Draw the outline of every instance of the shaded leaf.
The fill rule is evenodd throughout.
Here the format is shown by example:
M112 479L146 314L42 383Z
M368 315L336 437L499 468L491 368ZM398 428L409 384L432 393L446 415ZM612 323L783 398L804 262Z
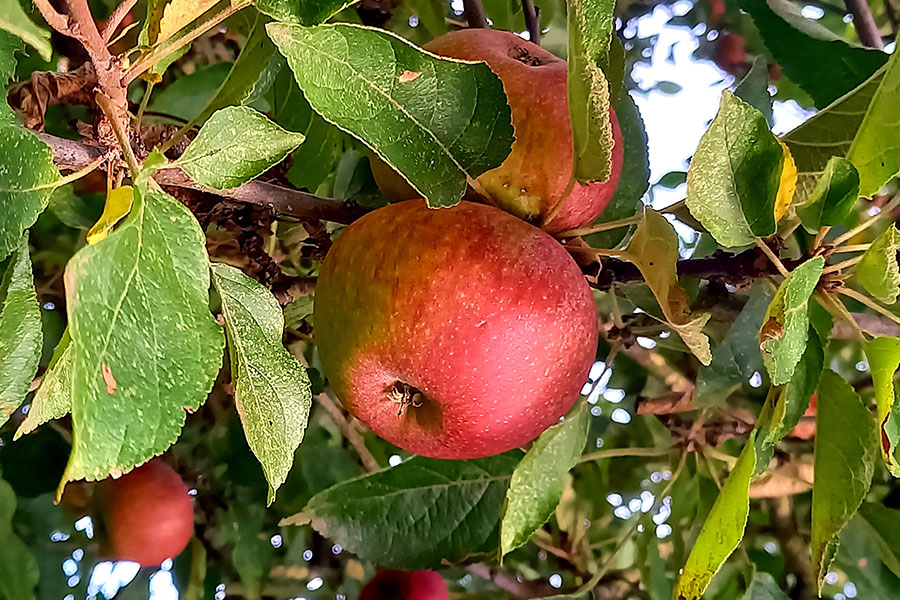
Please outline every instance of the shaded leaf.
M734 89L735 96L757 109L764 117L769 125L773 125L773 100L768 90L769 83L768 66L764 56L757 56L754 60L749 71Z
M472 553L496 545L497 527L509 480L522 455L517 451L486 458L463 461L450 461L415 457L395 467L345 481L313 497L301 513L282 520L281 525L303 525L309 522L316 531L363 559L382 565L406 569L435 567L443 560L455 562Z
M870 487L877 455L875 434L868 409L850 385L832 370L824 370L819 387L816 424L814 477L812 503L812 551L817 587L820 592L825 576L837 550L839 533L856 512Z
M738 545L743 536L749 513L749 489L756 462L755 439L756 431L750 435L738 460L723 486L704 523L684 566L676 588L676 599L681 600L697 600L702 596L712 578Z
M769 130L766 120L758 110L734 96L731 92L724 91L717 115L701 139L688 171L688 188L686 202L691 213L722 246L730 247L753 244L756 236L767 236L775 232L775 207L784 157L784 151Z
M70 337L67 328L53 356L47 369L43 375L41 383L33 399L26 417L20 425L14 436L14 440L32 432L41 425L55 419L59 419L71 412L72 404L72 352L69 347Z
M484 63L469 63L436 57L387 32L344 24L309 28L273 22L266 27L270 36L287 59L298 83L312 107L328 121L357 137L404 177L434 206L455 205L465 193L467 181L501 164L509 153L513 139L513 129L501 82ZM411 79L403 75L419 74Z
M896 575L900 578L900 510L889 508L883 505L869 502L865 502L860 506L857 518L865 521L869 526L879 545L882 562Z
M810 326L805 350L796 366L789 382L778 391L770 420L766 426L767 431L763 441L765 446L773 446L783 439L799 422L807 408L811 398L818 385L824 363L824 351L816 331Z
M87 244L97 243L108 236L115 226L119 222L130 212L133 201L133 188L129 186L122 186L108 191L102 214L99 219L89 230L86 235Z
M162 192L137 186L132 211L106 239L81 249L67 264L65 277L72 357L72 398L73 450L63 481L101 479L115 472L127 471L166 450L177 439L185 419L185 410L195 410L204 402L221 364L224 335L209 311L209 268L203 232L193 215L183 205Z
M780 589L777 583L769 573L763 572L756 572L742 600L789 600L788 596Z
M244 594L248 600L259 600L262 596L263 585L266 581L273 562L274 550L268 535L264 535L265 511L261 505L236 502L231 504L226 511L220 513L219 520L222 525L217 540L226 547L231 548L231 560L244 588Z
M800 14L800 7L786 0L739 0L739 7L751 15L764 40L766 47L783 69L785 74L811 96L818 108L826 106L864 81L886 62L887 56L881 51L852 46L815 21L807 19Z
M34 600L36 587L39 582L39 570L37 560L28 547L16 533L13 528L14 516L16 509L16 495L12 487L5 481L0 478L0 539L4 543L0 543L0 596L5 600Z
M900 476L900 467L896 455L897 444L900 439L900 428L895 413L895 400L894 375L900 363L900 339L892 337L880 337L864 343L863 347L872 377L877 409L877 419L882 455L886 464L893 475Z
M821 176L818 180L809 200L805 205L797 208L797 214L800 218L804 227L809 233L814 234L822 227L840 225L848 217L854 206L859 195L859 175L852 163L844 158L836 156L829 159Z
M353 0L254 0L254 4L259 11L279 21L309 26L318 25L323 23L346 7L353 3Z
M535 441L513 473L506 497L500 531L500 547L501 557L526 543L537 529L544 525L553 513L561 498L568 472L573 468L585 447L590 423L587 402L579 401L576 407L563 421L549 428Z
M268 504L274 501L276 490L285 480L291 468L294 452L303 439L312 402L309 379L306 370L283 346L284 320L282 310L271 292L236 268L223 264L212 264L213 283L221 296L228 341L235 400L249 446L262 465L269 485Z
M243 105L223 108L212 115L179 159L171 165L181 167L196 183L216 189L235 188L255 178L279 162L305 140L303 135L284 130L259 112Z
M610 88L605 72L608 68L613 26L614 0L567 0L568 30L568 94L574 146L574 158L573 177L580 182L605 181L609 179L612 151L614 143L609 111L611 103Z
M897 260L897 253L900 248L900 231L893 222L871 245L864 254L856 270L857 281L864 287L866 291L876 299L887 304L893 304L900 293L900 267Z
M783 385L789 381L806 348L809 323L808 310L809 300L823 271L824 261L823 257L817 257L804 262L788 275L779 287L766 313L764 322L759 332L759 341L764 363L770 376L773 385Z
M43 341L40 311L34 285L28 239L26 235L12 257L0 286L0 427L4 424L25 399L31 383L37 372Z
M19 38L37 50L44 61L48 61L52 58L53 49L50 40L50 31L36 25L25 12L18 0L0 0L0 29L5 31Z

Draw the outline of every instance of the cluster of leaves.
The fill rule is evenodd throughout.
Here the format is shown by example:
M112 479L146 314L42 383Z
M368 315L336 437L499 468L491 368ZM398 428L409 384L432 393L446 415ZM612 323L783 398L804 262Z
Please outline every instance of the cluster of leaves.
M61 557L46 548L46 525L77 535L39 502L50 489L19 475L32 448L69 458L50 474L60 497L67 483L115 476L165 452L195 478L208 532L194 544L184 587L188 597L204 597L215 581L240 578L245 597L260 597L270 580L306 577L305 549L324 542L372 565L417 569L449 565L447 576L462 581L466 565L480 560L529 578L551 571L545 552L559 558L572 599L613 584L619 596L656 597L785 597L774 578L810 576L816 593L827 593L831 569L881 595L900 589L900 565L894 535L900 516L888 499L900 474L894 376L900 364L900 337L868 335L852 311L868 308L898 323L892 307L900 294L900 231L885 219L863 217L871 205L889 215L898 202L900 58L854 45L798 14L787 0L739 1L774 60L820 111L782 138L771 133L772 100L761 61L732 92L726 92L686 171L686 208L668 211L720 251L759 253L774 269L752 288L732 291L741 313L724 329L701 299L723 285L677 276L681 242L670 220L654 210L637 211L648 185L646 135L626 86L627 54L613 31L613 1L573 0L544 13L547 22L566 27L576 180L608 178L612 137L607 108L616 108L625 138L625 174L594 233L584 237L597 256L633 263L643 281L596 292L606 329L627 330L622 311L646 314L657 349L648 353L611 334L605 384L633 399L674 388L670 372L688 383L675 390L699 411L686 435L647 416L627 431L595 419L596 392L527 449L479 460L443 461L414 457L384 469L395 448L356 430L329 398L309 336L309 299L281 307L272 292L231 264L235 256L210 254L217 231L204 231L194 214L153 179L163 171L180 170L202 189L227 195L292 157L285 179L296 187L364 204L374 202L365 154L371 152L398 170L434 207L453 206L476 177L504 162L514 135L501 83L485 64L438 59L396 31L362 25L343 1L186 2L150 1L129 71L143 76L148 113L184 111L181 133L200 128L178 157L166 158L177 136L133 165L128 184L112 186L98 215L70 190L82 173L60 177L52 150L0 102L0 260L5 260L0 306L0 425L4 424L0 519L0 595L29 598L57 593L44 579ZM805 449L788 439L817 394L812 493L798 512L811 525L785 532L777 504L766 514L750 501ZM179 104L178 85L191 87L204 72L172 79L172 66L189 59L190 40L234 13L230 23L246 35L241 51L199 102ZM46 60L55 53L46 33L14 1L0 21L0 78L9 82L27 42ZM38 293L62 222L76 230L55 273L64 282L65 326L50 327ZM646 456L660 464L633 519L618 527L608 507L597 501L621 475L638 483L646 474ZM696 435L713 416L736 407L758 413L742 447L710 448ZM443 2L408 2L431 36L447 29ZM289 252L311 232L281 223L272 238L272 254ZM522 15L508 2L485 3L496 24L517 28ZM758 553L766 535L777 536L785 562L775 566ZM655 538L655 518L665 513L679 530L669 543ZM293 275L315 274L315 263L302 257L285 268ZM233 412L219 377L226 343ZM288 542L282 551L258 534L278 528ZM813 560L791 554L807 531ZM358 583L362 566L348 558L341 570ZM866 383L851 367L864 357L872 379ZM612 448L584 453L601 434ZM742 542L748 564L727 560ZM57 420L71 447L43 424ZM285 318L295 335L290 352L284 346ZM834 333L840 325L853 332L849 341ZM326 408L311 415L314 394ZM723 567L739 577L714 577ZM148 105L150 90L167 85Z

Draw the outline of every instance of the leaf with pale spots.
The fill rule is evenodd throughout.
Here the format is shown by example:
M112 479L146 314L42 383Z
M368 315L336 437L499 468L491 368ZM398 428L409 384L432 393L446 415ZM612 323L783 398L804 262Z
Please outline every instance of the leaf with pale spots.
M312 108L327 121L358 138L398 172L434 207L456 205L466 192L467 182L502 164L509 153L514 138L510 111L501 82L486 64L466 62L439 57L423 51L391 32L347 24L303 27L286 23L272 23L267 26L268 33L282 54L286 57L298 84Z
M286 131L257 111L246 106L232 106L215 112L203 126L198 134L179 159L171 164L182 169L198 184L212 188L221 189L237 187L257 177L280 161L304 141L303 134Z
M4 424L25 399L31 383L37 372L43 342L40 311L34 285L28 237L24 236L19 247L12 256L0 286L0 427Z
M893 475L900 477L900 463L896 455L897 444L900 439L900 429L895 412L895 399L894 376L900 362L900 339L892 337L880 337L867 342L863 346L871 374L875 395L881 452L886 464Z
M871 245L863 255L856 271L856 279L874 299L892 305L900 294L900 266L898 266L897 253L900 248L900 231L893 222Z
M70 336L66 328L47 369L43 375L40 386L35 394L28 413L14 435L14 440L32 432L41 425L55 419L59 419L71 412L72 382L72 352L70 348Z
M285 481L291 468L294 452L303 439L312 402L311 387L306 370L282 345L284 318L281 308L271 292L236 268L223 264L212 264L211 269L215 286L221 296L230 356L235 400L249 446L262 465L269 486L268 503L274 502L276 489Z
M178 437L185 419L185 410L195 410L205 401L221 364L225 336L208 309L210 280L204 233L191 212L165 193L137 185L131 212L107 238L81 249L67 264L65 282L71 342L72 453L61 484L78 479L98 480L116 472L126 472L166 450Z
M812 498L812 536L811 545L817 589L820 595L825 576L837 551L839 533L857 511L869 490L872 481L877 453L877 441L869 410L851 386L832 370L825 370L819 384L814 457L814 474Z
M349 5L353 3L353 0L253 0L254 5L262 13L279 21L297 23L308 26L317 25L323 23Z
M501 557L526 543L534 532L550 519L562 495L567 474L575 465L585 447L590 423L587 403L582 400L563 422L552 426L537 439L514 471L506 498L500 530L500 547Z
M783 385L789 381L806 348L809 323L809 300L816 286L824 268L824 259L819 256L803 263L787 276L778 289L767 310L759 335L759 341L764 363L770 376L773 385Z

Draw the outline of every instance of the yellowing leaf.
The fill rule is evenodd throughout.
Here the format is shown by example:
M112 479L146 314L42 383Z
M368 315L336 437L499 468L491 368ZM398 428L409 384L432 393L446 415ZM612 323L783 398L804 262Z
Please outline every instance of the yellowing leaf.
M774 208L776 221L779 221L786 213L788 208L793 200L797 186L798 174L796 165L790 150L785 143L778 139L778 142L783 151L784 158L782 170Z
M669 325L679 334L686 345L704 365L709 365L712 358L708 337L701 331L711 316L707 314L691 315L687 293L678 283L677 274L678 244L677 234L667 220L658 212L647 210L642 220L625 250L610 252L635 264L638 268L657 300Z
M99 219L87 233L86 237L88 244L94 244L106 238L118 222L130 212L133 200L133 188L129 186L122 186L109 191L106 200L103 211Z
M217 0L172 0L164 6L159 22L157 39L153 41L158 43L168 38L196 19L219 1Z

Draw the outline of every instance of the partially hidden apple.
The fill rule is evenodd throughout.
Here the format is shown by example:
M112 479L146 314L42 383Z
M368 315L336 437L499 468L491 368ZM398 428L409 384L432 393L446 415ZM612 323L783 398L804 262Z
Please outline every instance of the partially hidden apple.
M431 41L423 48L438 55L472 61L484 61L501 80L509 102L516 140L508 157L500 166L479 176L476 181L488 196L482 199L551 232L557 232L589 224L601 214L612 197L621 174L623 155L622 135L615 112L610 108L614 144L608 181L582 185L577 183L569 190L573 169L573 142L567 95L567 63L544 49L509 32L490 29L465 29L446 34ZM371 160L373 176L386 199L392 202L420 196L402 177L380 160ZM466 198L475 200L477 196L471 193Z
M101 553L109 559L134 561L144 566L157 566L167 559L175 557L183 551L193 534L193 508L187 487L176 472L167 464L157 458L118 478L109 478L98 483L95 488L93 497L95 517L99 520L98 527L101 539Z
M361 589L359 600L448 600L448 593L443 579L437 572L425 570L412 572L395 570L381 570Z
M590 287L566 249L545 232L495 207L464 201L452 208L430 209L422 199L387 205L357 220L340 234L323 262L316 286L314 316L316 340L325 374L345 407L378 435L405 450L431 458L460 459L490 456L527 443L564 415L576 400L595 356L599 329Z

